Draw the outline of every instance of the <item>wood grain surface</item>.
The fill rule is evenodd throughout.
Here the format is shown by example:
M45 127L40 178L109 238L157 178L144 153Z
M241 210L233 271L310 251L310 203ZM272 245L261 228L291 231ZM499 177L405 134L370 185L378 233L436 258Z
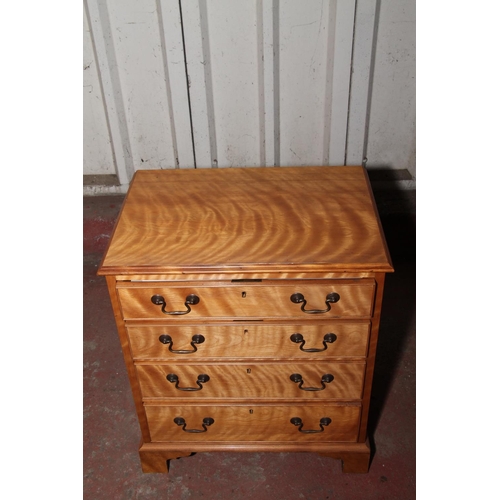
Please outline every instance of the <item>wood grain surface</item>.
M307 281L288 280L266 281L258 283L187 283L166 285L159 283L154 287L150 284L138 283L132 284L126 283L118 285L118 291L124 319L156 318L173 319L183 321L195 318L243 318L247 317L266 318L301 318L308 320L326 317L332 318L349 317L370 317L375 287L375 281L368 280L329 280ZM298 292L302 293L307 301L305 309L327 310L325 301L328 294L334 292L340 294L340 301L331 304L331 308L327 313L311 314L303 312L300 304L293 303L290 299L291 295ZM164 314L161 307L152 303L151 296L161 295L167 304L166 311L183 311L188 310L184 304L187 297L192 294L198 295L200 302L190 307L192 311L185 315L173 316Z
M192 452L251 452L255 453L266 452L284 453L303 452L315 452L323 456L342 460L343 473L368 473L371 455L369 439L364 442L345 442L322 441L306 442L301 440L277 441L236 442L232 441L211 441L207 440L192 442L176 442L172 443L165 441L160 442L142 443L140 450L143 472L167 472L166 460L188 456Z
M207 398L226 398L245 399L250 398L269 399L326 399L359 400L362 395L365 367L364 362L297 363L288 362L263 364L241 363L182 365L169 364L163 365L137 365L136 368L141 387L143 398L191 398L197 400ZM292 374L301 374L304 387L322 388L321 379L324 374L331 374L335 378L329 383L325 383L325 389L318 391L307 391L300 389L298 384L289 379ZM174 384L165 379L168 374L177 374L180 388L200 388L196 383L198 375L204 374L210 377L209 381L203 384L200 391L183 391L176 388Z
M260 441L264 442L283 441L293 441L299 443L332 441L343 442L353 442L357 440L360 410L359 406L321 405L304 407L300 406L241 406L237 405L229 406L147 406L145 408L147 414L152 438L154 442L169 441L181 442L220 441ZM322 417L332 418L332 423L324 428L324 432L309 434L301 433L289 420L294 417L301 418L304 425L303 430L320 430L319 422ZM187 429L202 429L202 422L205 417L214 418L214 424L207 428L207 432L199 433L187 433L172 421L177 417L185 418Z
M285 358L319 360L341 357L362 357L366 356L370 322L351 322L332 320L310 323L260 324L250 322L213 324L167 325L128 324L127 330L133 355L136 361L153 360L165 360L191 363L195 360L255 358L281 359ZM169 335L172 340L171 350L181 350L192 351L191 341L194 335L204 335L204 343L196 345L198 351L187 354L177 354L169 351L169 345L163 344L158 338L163 335ZM305 342L303 349L324 349L323 340L325 334L332 333L336 335L336 340L332 343L326 343L327 350L316 352L304 352L297 343L292 342L290 338L293 333L301 333Z
M315 266L329 270L392 271L392 267L371 195L371 191L364 167L300 167L150 170L136 172L99 272L103 274L132 274L189 271L209 268L232 272L243 267L265 270L313 270Z

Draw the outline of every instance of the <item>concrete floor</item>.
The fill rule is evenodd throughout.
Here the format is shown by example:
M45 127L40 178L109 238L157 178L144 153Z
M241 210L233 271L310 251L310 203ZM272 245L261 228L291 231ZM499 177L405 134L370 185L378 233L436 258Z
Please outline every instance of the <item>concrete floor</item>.
M258 500L333 499L362 499L407 500L416 497L415 422L415 214L411 199L375 194L396 272L387 277L369 425L373 456L369 474L342 474L341 461L306 453L200 453L170 462L170 474L142 474L138 453L140 438L139 428L104 277L95 275L124 197L120 195L84 198L84 268L83 277L84 319L83 337L84 347L83 399L84 409L84 465L83 476L84 498L91 500L136 499L254 499Z

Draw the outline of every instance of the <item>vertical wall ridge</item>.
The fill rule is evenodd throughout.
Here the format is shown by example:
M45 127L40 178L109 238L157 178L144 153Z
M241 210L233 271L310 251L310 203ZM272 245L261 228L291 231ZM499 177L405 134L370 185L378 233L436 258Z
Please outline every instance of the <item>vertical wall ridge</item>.
M213 84L211 58L209 25L207 4L206 0L199 0L200 16L200 26L202 38L202 47L205 83L206 98L208 118L208 124L210 148L212 167L217 168L218 162L216 128L216 116L214 102Z
M117 174L117 162L111 136L110 124L98 55L91 21L86 0L84 0L84 30L86 25L92 58L90 61L85 59L89 47L85 43L85 34L83 52L84 59L83 78L84 90L83 107L83 121L84 125L83 138L83 155L84 171L92 175L97 171L101 175ZM93 102L86 98L86 92L96 98ZM98 89L94 89L92 82L96 80ZM105 137L102 135L102 123L105 127ZM87 146L91 146L91 153L88 152ZM89 131L86 127L91 127ZM90 120L86 119L90 116Z
M281 139L280 94L280 52L281 48L280 41L280 25L279 21L280 7L280 0L273 0L272 18L273 32L273 91L274 139L274 166L280 166L281 162Z
M333 116L332 102L333 86L334 59L335 45L335 30L336 18L337 0L330 0L328 10L328 29L326 59L326 71L325 94L324 119L323 154L323 165L329 165L330 151L331 128Z
M354 22L355 0L347 0L340 2L335 1L335 28L332 59L333 60L332 73L333 85L332 85L330 142L329 153L329 163L337 165L343 165L346 157L347 124L348 120L349 91L351 84L351 71Z
M132 159L132 150L119 74L117 70L117 61L108 9L105 1L101 2L97 0L85 0L86 7L91 31L93 35L94 46L99 67L100 80L102 85L105 108L110 133L113 152L116 163L116 170L121 185L128 185L134 173L134 167Z
M168 66L168 59L165 40L165 31L163 21L162 0L156 0L157 15L160 35L160 42L165 79L165 83L168 106L168 113L169 117L171 138L174 151L174 156L176 163L175 168L179 168L179 155L177 143L176 128L175 123L170 78Z
M256 0L256 24L257 72L258 90L257 95L259 112L258 110L259 120L259 152L260 164L265 167L266 163L266 117L265 104L266 100L265 83L265 56L264 23L263 0Z
M380 0L375 0L374 28L371 47L370 62L366 108L365 124L363 142L363 160L367 155L369 132L369 128L371 108L373 89L374 72L375 68L376 52L378 33L378 29L380 13Z

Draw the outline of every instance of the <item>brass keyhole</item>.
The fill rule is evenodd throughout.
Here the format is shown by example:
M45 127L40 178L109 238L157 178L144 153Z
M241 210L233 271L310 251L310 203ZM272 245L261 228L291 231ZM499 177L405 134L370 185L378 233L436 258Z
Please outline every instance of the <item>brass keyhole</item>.
M246 293L244 290L242 293L242 298L246 298Z

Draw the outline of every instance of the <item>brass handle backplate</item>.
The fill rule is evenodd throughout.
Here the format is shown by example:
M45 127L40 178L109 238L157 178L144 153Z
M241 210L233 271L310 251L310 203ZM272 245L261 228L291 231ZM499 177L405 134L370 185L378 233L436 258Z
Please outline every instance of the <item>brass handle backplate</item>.
M210 379L209 375L203 374L199 374L196 383L199 387L179 387L179 377L175 374L168 374L166 377L170 383L175 383L175 388L181 391L186 391L190 392L195 391L199 391L203 389L203 385L201 384L207 383Z
M337 293L333 292L326 295L325 302L327 309L312 309L306 310L305 307L307 303L306 299L302 293L296 293L292 294L290 298L291 302L298 304L302 304L301 309L304 313L311 314L317 314L326 313L331 310L331 304L339 301L341 296Z
M303 335L299 333L295 333L291 335L290 340L295 343L299 343L300 345L299 347L301 351L310 353L315 352L320 352L324 351L329 347L325 344L334 342L337 340L337 336L333 333L328 333L324 335L323 342L323 348L304 348L305 341Z
M329 425L330 424L332 420L328 417L324 417L320 419L320 429L318 430L313 429L311 430L303 430L303 423L301 418L295 417L290 420L291 423L299 428L298 430L303 433L310 434L315 433L319 433L324 431L324 427Z
M326 383L330 383L334 380L334 376L330 374L324 374L321 379L321 387L303 387L304 382L301 374L293 374L289 377L291 381L299 384L299 389L306 391L320 391L326 389Z
M194 348L191 350L173 350L173 341L170 335L160 335L159 340L160 342L168 346L169 351L175 354L190 354L196 352L197 350L196 344L202 344L205 340L205 336L198 334L192 336L192 340L190 344Z
M207 427L211 426L214 422L214 418L208 417L204 418L202 424L203 429L186 429L187 424L186 423L185 419L181 417L176 417L173 422L179 426L182 426L182 430L185 432L192 433L198 433L207 432Z
M159 295L160 294L156 294L151 297L151 302L156 305L161 305L162 307L161 309L162 313L170 315L183 315L187 314L192 311L190 305L197 305L200 301L199 297L195 294L191 294L186 297L184 305L188 308L184 311L166 311L166 302L163 296Z

